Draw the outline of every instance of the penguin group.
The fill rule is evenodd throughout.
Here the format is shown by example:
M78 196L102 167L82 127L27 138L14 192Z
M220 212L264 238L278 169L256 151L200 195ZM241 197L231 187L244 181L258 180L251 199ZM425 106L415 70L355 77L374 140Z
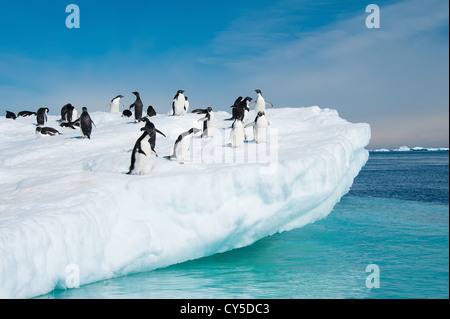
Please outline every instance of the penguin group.
M226 120L232 121L229 144L233 149L243 147L247 139L246 128L252 127L255 143L267 143L267 129L270 124L265 115L266 104L273 108L273 104L265 100L262 95L261 90L256 89L257 97L255 101L249 96L243 97L239 96L230 107L232 112L232 117ZM131 162L127 175L144 175L150 156L158 157L155 147L157 134L166 137L164 133L157 129L149 119L158 115L152 105L148 106L144 117L144 106L139 92L133 91L135 101L121 113L123 117L130 117L134 114L134 123L140 123L145 122L145 126L140 129L141 133L137 139L131 152ZM192 137L202 131L200 138L210 138L212 130L215 126L215 117L212 107L194 109L190 113L202 116L197 122L202 122L202 129L193 127L180 134L174 143L172 154L163 157L170 160L174 159L183 165L188 157ZM82 107L82 112L79 116L76 109L71 103L67 103L61 109L60 127L76 130L78 126L82 133L82 138L91 139L92 130L95 125L86 107ZM49 108L41 107L36 112L22 111L16 115L12 112L6 110L6 118L14 120L20 117L36 116L36 136L41 137L62 135L57 129L46 126L48 119ZM178 90L172 100L171 107L171 115L175 117L183 116L189 112L189 101L184 90ZM121 100L124 96L119 94L112 98L108 105L112 114L120 114L120 106L125 107ZM256 118L251 122L243 125L253 104L255 108Z

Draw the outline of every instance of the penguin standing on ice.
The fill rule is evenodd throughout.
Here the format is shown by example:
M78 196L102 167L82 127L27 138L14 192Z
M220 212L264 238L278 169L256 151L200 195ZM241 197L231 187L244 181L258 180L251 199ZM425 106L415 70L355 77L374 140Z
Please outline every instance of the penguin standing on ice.
M124 106L120 101L121 97L122 98L124 97L121 95L119 95L114 98L113 98L109 104L110 108L110 113L115 114L119 114L120 110L120 105Z
M146 126L140 129L145 132L139 137L134 146L131 157L131 162L129 171L127 174L129 175L134 174L141 175L144 173L150 154L154 154L156 157L158 156L155 150L156 132L166 137L163 133L156 129L154 125L147 117L142 120L146 122Z
M130 105L129 109L133 108L134 106L135 110L135 123L139 123L141 121L143 112L143 104L141 100L140 95L138 92L132 92L136 97L136 98L135 102L131 105Z
M179 135L174 145L173 154L169 156L165 156L164 158L169 159L176 158L180 164L184 164L185 159L187 154L185 154L189 151L190 147L191 139L192 135L202 131L196 128L191 128L190 130Z
M267 131L268 127L270 124L266 119L264 111L259 111L256 118L255 118L254 122L245 125L245 129L246 128L253 125L254 139L257 144L262 143L266 143L267 141Z
M172 105L173 115L178 116L183 115L186 111L186 99L183 93L184 93L184 90L178 90L172 102Z
M203 132L201 136L202 138L205 137L210 137L209 133L210 128L214 127L215 125L215 117L211 107L206 108L208 109L196 109L192 111L192 113L201 114L205 114L207 115L203 118L202 118L197 121L203 121Z
M71 123L78 119L78 113L75 108L72 104L68 103L61 108L61 119L59 119L63 122Z
M238 119L236 119L233 123L230 134L230 139L231 147L234 148L242 148L247 137L245 132L244 127L242 120Z
M262 95L261 90L257 89L254 91L257 93L257 97L256 101L252 102L250 105L251 107L254 103L255 107L255 112L257 115L259 111L265 112L265 110L266 104L272 106L273 108L273 104L265 100Z
M47 114L49 111L49 109L47 108L39 108L37 112L37 125L41 126L45 124L46 121L47 123Z
M87 137L89 140L91 135L92 129L92 125L96 126L95 125L95 124L92 120L88 112L86 107L83 107L82 109L82 113L80 116L80 118L75 122L79 122L83 134L83 138L86 137Z

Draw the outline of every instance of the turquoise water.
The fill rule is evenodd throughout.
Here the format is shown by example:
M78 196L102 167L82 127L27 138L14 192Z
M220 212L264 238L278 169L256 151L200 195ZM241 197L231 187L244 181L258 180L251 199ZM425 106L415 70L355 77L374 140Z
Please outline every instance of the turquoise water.
M79 289L57 290L40 298L178 298L195 299L220 298L449 298L449 207L448 202L449 159L448 152L408 152L404 154L372 153L367 164L356 179L351 191L341 201L327 218L299 229L267 237L247 247L149 272L130 275L83 286ZM379 270L379 288L367 288L365 279L373 273L365 270L369 264L375 264Z

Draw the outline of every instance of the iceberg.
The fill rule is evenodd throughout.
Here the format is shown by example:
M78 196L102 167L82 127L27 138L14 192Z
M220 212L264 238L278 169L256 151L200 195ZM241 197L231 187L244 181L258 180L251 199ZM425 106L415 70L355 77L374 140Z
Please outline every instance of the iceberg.
M197 113L178 117L160 114L149 119L168 137L157 136L155 149L159 156L150 158L144 175L125 175L130 165L131 152L144 124L133 124L130 119L104 112L92 112L91 116L96 125L89 140L81 138L81 131L57 127L59 116L50 115L47 125L59 129L62 135L45 138L35 137L35 118L20 118L13 121L0 116L0 298L31 298L58 289L66 289L131 273L147 271L245 246L272 234L298 228L326 217L343 195L348 192L355 178L368 159L369 152L365 149L371 138L370 125L363 123L351 123L339 117L337 110L314 107L268 109L265 114L270 123L267 143L257 144L253 141L253 129L247 129L247 141L240 150L228 147L231 122L224 120L231 116L226 112L216 112L216 128L210 131L211 138L200 138L199 134L191 139L190 159L184 165L162 158L172 154L174 143L180 133L192 127L202 128ZM250 111L247 122L254 120L254 111Z

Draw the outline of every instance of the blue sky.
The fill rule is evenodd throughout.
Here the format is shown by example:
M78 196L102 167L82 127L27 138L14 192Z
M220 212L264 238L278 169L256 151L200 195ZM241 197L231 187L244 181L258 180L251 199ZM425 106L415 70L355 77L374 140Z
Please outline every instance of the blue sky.
M147 1L139 0L117 1L96 0L50 1L20 1L2 2L0 12L0 111L34 110L43 106L48 106L53 114L58 114L62 105L70 102L79 109L84 105L91 111L106 111L106 105L115 95L124 94L124 104L128 106L134 101L132 91L140 91L145 105L153 105L159 114L169 112L171 100L178 89L184 89L194 108L211 106L216 110L227 110L239 94L255 97L254 89L261 89L264 96L278 107L301 107L315 105L337 109L341 117L353 122L366 122L372 126L371 148L409 146L448 147L449 111L449 4L447 0L369 1L304 1L300 0L266 1ZM381 28L367 29L365 7L373 2L380 7ZM65 8L72 2L80 7L80 29L68 29L65 24L66 16Z

